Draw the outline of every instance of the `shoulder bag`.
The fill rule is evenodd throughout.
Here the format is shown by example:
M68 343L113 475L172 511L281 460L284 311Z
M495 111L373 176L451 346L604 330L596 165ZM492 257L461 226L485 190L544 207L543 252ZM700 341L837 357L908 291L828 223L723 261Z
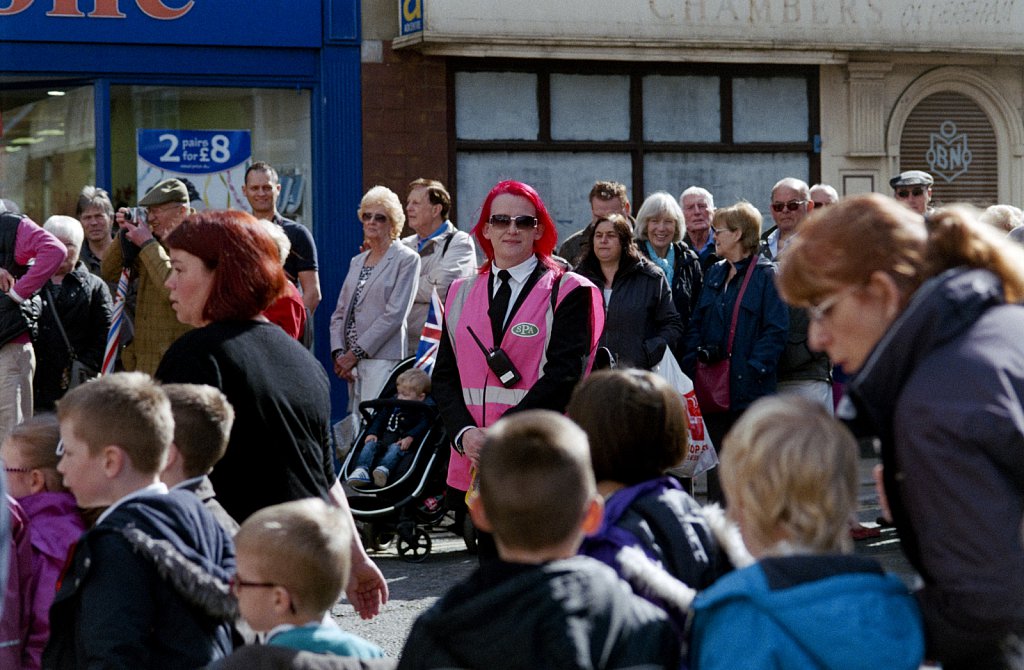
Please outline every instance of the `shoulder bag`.
M732 315L728 340L724 356L721 360L704 362L698 359L694 383L697 398L702 414L727 412L730 407L730 389L731 357L741 302L748 284L756 268L757 258L753 256L738 293Z

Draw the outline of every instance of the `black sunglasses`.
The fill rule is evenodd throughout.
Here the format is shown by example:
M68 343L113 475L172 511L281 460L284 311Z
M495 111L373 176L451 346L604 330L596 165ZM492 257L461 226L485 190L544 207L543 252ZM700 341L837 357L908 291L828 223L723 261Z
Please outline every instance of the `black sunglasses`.
M791 200L785 203L779 202L773 202L771 206L775 212L781 212L785 209L787 209L791 212L798 210L802 204L806 203L806 200Z
M514 223L517 229L522 230L532 229L538 225L538 220L536 216L522 215L517 216L501 215L491 215L488 220L489 224L496 228L506 228Z
M917 187L912 189L901 189L896 191L896 196L899 198L907 198L911 196L918 197L922 196L925 192L925 189L921 187Z

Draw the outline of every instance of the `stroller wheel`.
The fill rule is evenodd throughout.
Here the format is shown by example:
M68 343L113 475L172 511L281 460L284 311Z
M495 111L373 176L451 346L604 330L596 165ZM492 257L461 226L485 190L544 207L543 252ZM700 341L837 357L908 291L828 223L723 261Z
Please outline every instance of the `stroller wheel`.
M430 554L432 543L429 533L424 529L416 526L408 536L400 533L397 543L397 548L400 558L406 562L417 563L422 562Z
M474 555L478 553L477 532L468 513L463 518L462 532L461 534L465 542L468 552Z

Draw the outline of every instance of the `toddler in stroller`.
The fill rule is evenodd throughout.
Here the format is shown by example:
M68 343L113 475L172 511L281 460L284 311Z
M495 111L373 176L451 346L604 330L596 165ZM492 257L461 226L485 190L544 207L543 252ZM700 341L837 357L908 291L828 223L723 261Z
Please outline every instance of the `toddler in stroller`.
M420 369L413 368L400 373L396 379L397 399L408 401L417 401L424 404L418 406L407 403L377 413L367 429L364 445L357 458L354 469L348 479L348 483L355 488L361 488L369 485L372 477L373 484L378 487L386 486L389 477L411 445L420 441L432 423L432 414L429 410L427 395L432 387L429 375Z

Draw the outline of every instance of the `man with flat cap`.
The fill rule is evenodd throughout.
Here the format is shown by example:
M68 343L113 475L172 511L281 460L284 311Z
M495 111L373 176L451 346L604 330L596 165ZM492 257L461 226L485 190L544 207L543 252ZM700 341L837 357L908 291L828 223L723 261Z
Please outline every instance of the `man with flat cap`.
M177 179L168 179L158 183L138 202L139 208L145 208L146 217L126 216L131 211L126 208L119 209L115 217L119 230L116 243L111 246L102 261L101 274L106 281L116 280L124 268L130 269L131 277L138 281L134 339L120 352L124 369L154 374L164 353L171 343L192 328L177 320L169 299L169 293L164 284L171 271L169 256L161 241L191 213L188 191L185 185Z
M901 173L889 180L890 185L894 190L894 197L913 210L925 216L929 208L932 196L933 177L929 173L919 170L909 170Z

